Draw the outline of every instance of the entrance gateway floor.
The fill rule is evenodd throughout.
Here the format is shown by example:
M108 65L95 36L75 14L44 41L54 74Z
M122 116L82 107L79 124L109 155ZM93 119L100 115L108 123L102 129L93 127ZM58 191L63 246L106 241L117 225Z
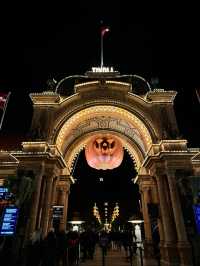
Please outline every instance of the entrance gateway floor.
M126 255L124 250L122 249L121 251L117 250L112 250L111 248L108 252L106 257L105 258L105 266L131 266L131 262L126 259ZM102 260L102 256L101 249L97 247L94 258L93 260L88 260L79 264L81 266L103 266ZM133 257L132 264L132 265L137 266L141 266L141 263L139 254L137 254L137 255Z

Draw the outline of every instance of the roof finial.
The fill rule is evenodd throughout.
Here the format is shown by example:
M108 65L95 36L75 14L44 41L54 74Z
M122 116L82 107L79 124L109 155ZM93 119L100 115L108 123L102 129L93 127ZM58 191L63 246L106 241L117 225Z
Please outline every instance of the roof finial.
M46 81L46 82L48 90L53 91L55 91L56 86L57 82L54 78L51 78Z

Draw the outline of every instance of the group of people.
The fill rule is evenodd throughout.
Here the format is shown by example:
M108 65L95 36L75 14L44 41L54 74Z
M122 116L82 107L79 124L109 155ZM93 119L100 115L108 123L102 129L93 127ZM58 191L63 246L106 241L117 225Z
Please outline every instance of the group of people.
M129 231L119 232L114 232L98 231L98 232L91 228L88 229L80 233L76 231L71 231L67 232L63 231L53 230L50 231L45 238L43 238L40 230L35 231L30 239L25 246L22 252L24 256L20 256L20 261L19 265L28 266L70 266L79 265L79 262L83 262L87 260L93 260L95 255L96 246L98 245L103 252L104 256L106 256L109 249L116 250L124 249L127 257L136 252L137 246L134 247L133 235ZM0 241L0 253L1 261L6 259L6 265L14 265L8 260L13 256L9 256L9 255L13 249L11 242L6 241Z
M39 231L36 231L27 246L27 251L26 266L71 266L76 264L79 258L79 243L80 241L78 232L74 231L70 231L67 233L64 231L60 231L56 232L52 229L43 240Z
M47 236L43 240L41 237L40 231L36 231L33 235L27 249L28 250L27 255L26 266L67 266L78 265L79 261L83 262L87 260L93 260L95 252L96 247L97 243L106 256L107 252L109 248L116 249L120 249L123 247L127 254L130 254L130 248L133 248L133 237L130 233L126 232L112 232L108 233L104 231L96 232L90 228L80 233L76 231L70 231L67 233L63 231L53 232L55 231L50 231ZM137 246L135 249L131 251L135 254Z
M27 253L26 266L69 266L78 264L79 260L85 261L85 260L94 258L95 247L98 241L98 235L93 229L89 229L79 234L77 231L70 231L67 233L63 231L54 232L53 230L49 232L47 236L43 240L39 230L34 233L27 247Z

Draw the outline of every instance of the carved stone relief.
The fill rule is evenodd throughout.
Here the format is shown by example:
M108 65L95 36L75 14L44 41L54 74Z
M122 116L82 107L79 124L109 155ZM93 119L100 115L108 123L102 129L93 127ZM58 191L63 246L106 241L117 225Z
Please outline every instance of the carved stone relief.
M68 137L65 142L65 148L76 139L81 136L85 134L93 131L104 130L109 130L118 132L134 140L139 145L141 149L145 152L145 148L143 143L142 138L138 130L129 123L121 119L114 118L110 116L108 117L102 116L98 116L100 117L94 117L84 121L84 122L80 124L75 128L73 129L71 133Z

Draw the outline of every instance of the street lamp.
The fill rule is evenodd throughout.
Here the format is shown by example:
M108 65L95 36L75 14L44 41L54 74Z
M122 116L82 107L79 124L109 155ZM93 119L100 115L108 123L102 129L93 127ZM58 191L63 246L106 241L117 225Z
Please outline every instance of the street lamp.
M72 225L72 231L76 231L80 232L81 230L81 226L84 222L85 224L85 221L81 220L78 212L75 212L73 217L71 221L68 221L68 223Z
M140 244L137 246L141 246L142 239L141 230L141 224L145 221L141 219L137 216L133 216L127 221L133 225L134 234L136 239L134 240L138 243Z

